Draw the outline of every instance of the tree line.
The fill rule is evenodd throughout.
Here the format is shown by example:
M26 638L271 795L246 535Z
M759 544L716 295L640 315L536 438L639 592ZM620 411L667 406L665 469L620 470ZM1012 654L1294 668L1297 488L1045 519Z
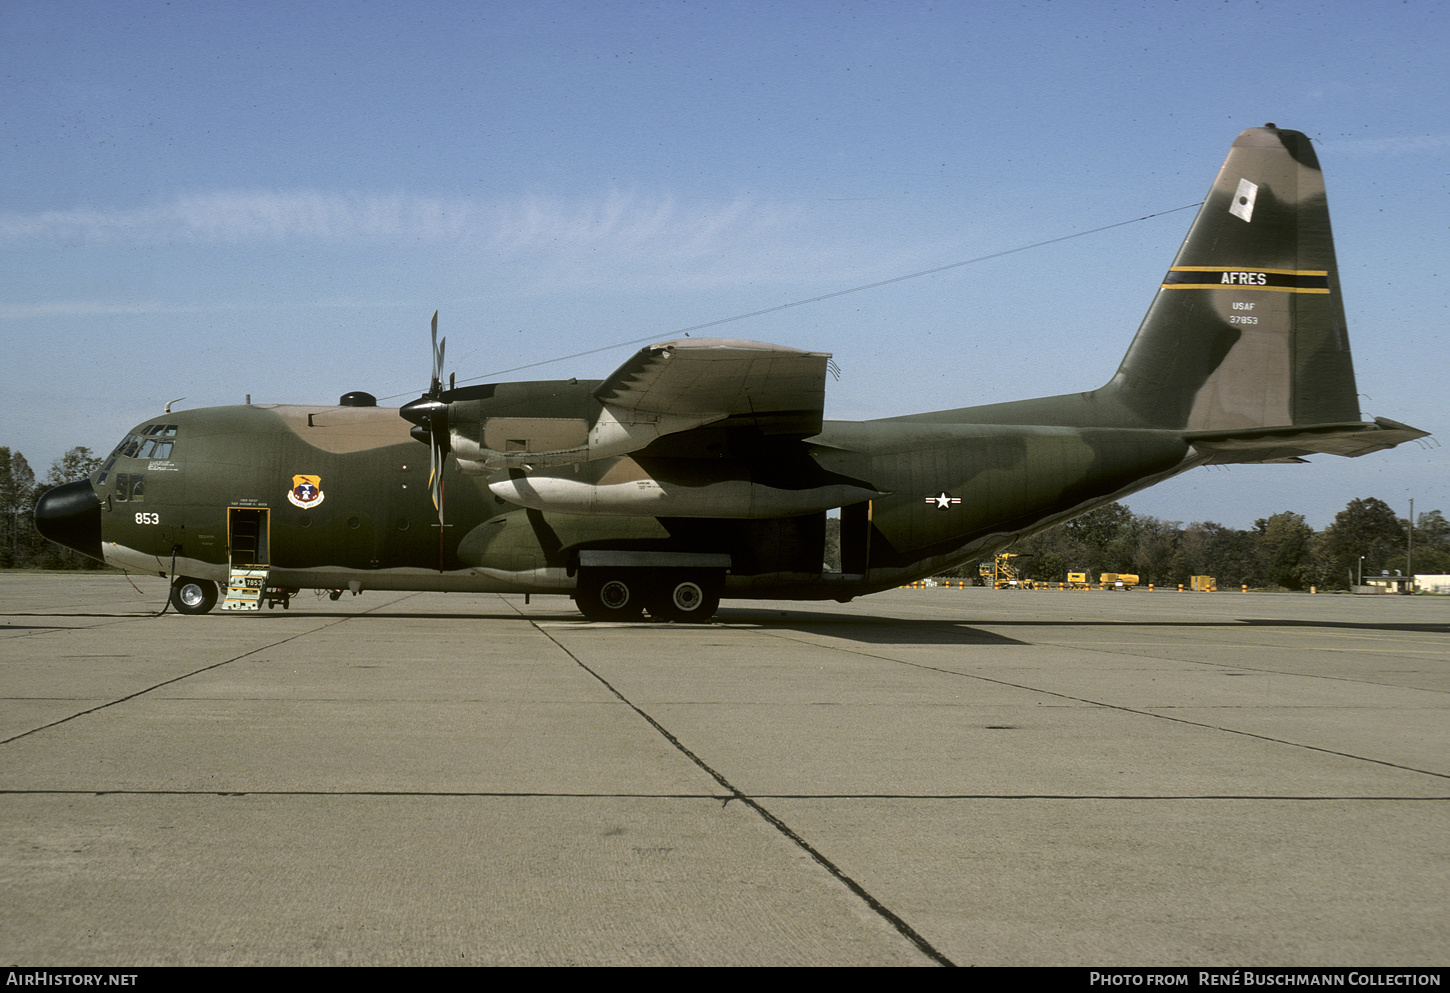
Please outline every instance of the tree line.
M1256 521L1250 531L1238 530L1213 522L1184 523L1135 514L1119 503L1110 504L1050 530L1020 541L1010 549L1020 555L1013 562L1024 578L1051 583L1063 582L1068 572L1086 572L1093 578L1104 572L1139 574L1141 583L1172 587L1196 575L1214 576L1220 588L1237 587L1290 590L1345 589L1359 580L1395 573L1450 574L1450 524L1439 509L1419 514L1413 526L1377 497L1352 499L1328 527L1316 533L1300 514L1286 511ZM963 576L976 575L974 567L962 571Z
M87 447L79 446L71 449L53 462L47 475L38 481L24 454L0 445L0 568L73 569L100 569L102 564L45 539L35 530L34 506L42 494L53 487L88 477L99 468L103 460Z
M1450 574L1450 524L1439 509L1420 514L1414 523L1399 517L1383 500L1371 497L1352 500L1323 531L1315 532L1301 515L1286 511L1259 520L1246 532L1215 523L1166 521L1136 513L1115 502L1015 544L1016 564L1024 578L1045 582L1063 582L1068 572L1139 574L1141 584L1188 585L1190 575L1213 575L1220 586L1295 590L1348 588L1359 576L1374 577L1385 571L1408 574L1410 554L1415 573ZM101 564L44 539L33 527L35 501L49 488L91 476L104 460L85 446L74 447L53 462L47 475L38 482L24 455L0 445L0 568L93 569ZM976 563L956 570L956 576L976 576Z

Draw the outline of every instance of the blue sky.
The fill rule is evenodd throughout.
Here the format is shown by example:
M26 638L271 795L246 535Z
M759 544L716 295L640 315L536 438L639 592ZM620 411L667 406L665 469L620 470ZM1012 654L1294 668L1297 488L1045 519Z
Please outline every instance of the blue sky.
M102 451L177 396L185 407L242 402L328 402L355 388L403 402L427 386L427 323L435 308L460 382L619 342L669 339L678 330L1149 215L1148 221L725 325L708 332L834 352L842 377L828 384L827 417L858 419L1093 388L1114 371L1193 215L1179 208L1201 200L1237 132L1270 120L1313 136L1325 169L1363 409L1444 435L1448 426L1450 190L1450 11L1444 3L749 3L91 3L8 1L0 6L0 175L0 442L25 453L39 474L72 444ZM1128 500L1135 512L1238 526L1289 509L1321 528L1353 497L1380 496L1402 513L1450 507L1450 449L1409 446L1356 460L1319 456L1312 465L1199 469ZM508 374L508 378L604 377L634 345Z

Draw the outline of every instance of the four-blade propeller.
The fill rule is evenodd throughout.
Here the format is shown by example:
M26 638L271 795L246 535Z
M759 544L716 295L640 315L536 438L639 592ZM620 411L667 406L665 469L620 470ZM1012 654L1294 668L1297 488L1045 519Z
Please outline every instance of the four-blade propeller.
M430 448L430 472L429 485L433 503L438 513L440 532L444 524L444 491L443 480L445 461L449 448L448 405L442 400L443 391L442 376L446 338L440 342L437 332L438 316L436 310L431 323L432 354L432 372L429 390L419 398L403 406L399 414L415 425L409 433L416 439L428 443Z

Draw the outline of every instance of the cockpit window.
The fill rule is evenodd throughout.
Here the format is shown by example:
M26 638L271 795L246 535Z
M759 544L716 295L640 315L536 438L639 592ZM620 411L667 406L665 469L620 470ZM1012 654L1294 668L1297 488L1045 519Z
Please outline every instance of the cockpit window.
M171 457L177 434L177 424L157 424L147 425L127 435L118 445L112 453L112 458L123 457L142 459L166 459Z

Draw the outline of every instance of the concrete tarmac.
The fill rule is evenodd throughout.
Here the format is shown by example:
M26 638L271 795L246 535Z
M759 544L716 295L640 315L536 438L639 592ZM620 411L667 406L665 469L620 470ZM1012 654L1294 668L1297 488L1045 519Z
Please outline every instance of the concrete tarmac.
M1446 965L1450 941L1450 599L1316 595L898 590L845 605L728 601L711 626L587 624L564 597L375 593L333 602L303 593L287 611L183 617L161 609L165 581L106 574L32 575L0 574L0 960L26 965L475 964L524 965Z

